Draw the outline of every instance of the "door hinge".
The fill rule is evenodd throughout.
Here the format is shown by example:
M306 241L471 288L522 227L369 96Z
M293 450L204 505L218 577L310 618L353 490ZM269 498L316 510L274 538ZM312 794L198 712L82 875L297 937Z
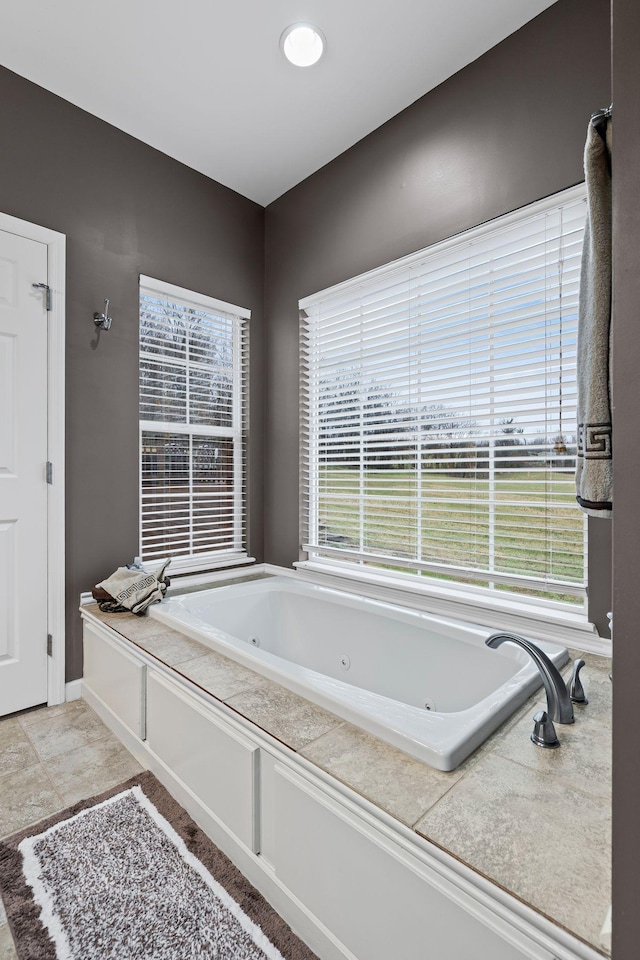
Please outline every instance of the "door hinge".
M44 283L35 283L31 285L36 289L41 289L45 291L45 306L47 311L52 311L52 304L51 289L49 285Z
M52 657L53 647L53 637L50 633L47 636L47 655L48 657Z
M47 461L46 466L46 483L52 485L53 483L53 465L51 461Z

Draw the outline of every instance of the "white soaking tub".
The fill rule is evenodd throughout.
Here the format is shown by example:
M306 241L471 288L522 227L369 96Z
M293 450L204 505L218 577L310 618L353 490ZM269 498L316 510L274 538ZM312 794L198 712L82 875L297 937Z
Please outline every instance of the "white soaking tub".
M281 684L434 767L446 771L454 769L541 685L538 671L526 652L509 643L493 651L483 643L491 630L342 591L278 576L200 591L167 599L150 609L151 616ZM560 668L569 657L565 647L542 642L538 644Z

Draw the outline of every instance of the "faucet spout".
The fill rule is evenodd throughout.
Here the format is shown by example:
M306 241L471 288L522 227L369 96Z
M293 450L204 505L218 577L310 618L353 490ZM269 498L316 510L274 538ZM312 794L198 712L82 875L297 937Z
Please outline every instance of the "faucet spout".
M510 642L519 646L529 654L539 670L547 698L547 712L551 720L564 724L574 723L574 715L573 706L566 686L558 669L542 650L530 641L518 635L510 633L494 633L485 641L486 645L494 649L498 647L504 642Z

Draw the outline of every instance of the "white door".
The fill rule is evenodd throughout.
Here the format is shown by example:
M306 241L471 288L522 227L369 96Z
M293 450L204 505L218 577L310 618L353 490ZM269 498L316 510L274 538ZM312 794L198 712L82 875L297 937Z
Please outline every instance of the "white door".
M47 283L47 245L0 230L0 716L47 701L47 372L48 331L45 291L33 285Z

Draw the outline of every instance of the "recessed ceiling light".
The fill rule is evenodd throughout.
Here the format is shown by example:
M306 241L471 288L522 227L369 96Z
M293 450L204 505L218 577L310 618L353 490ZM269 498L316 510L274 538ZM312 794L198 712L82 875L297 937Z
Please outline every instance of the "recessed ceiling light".
M326 44L324 35L318 28L308 23L296 23L285 29L280 38L280 44L283 54L292 64L302 67L310 66L318 62L323 54Z

